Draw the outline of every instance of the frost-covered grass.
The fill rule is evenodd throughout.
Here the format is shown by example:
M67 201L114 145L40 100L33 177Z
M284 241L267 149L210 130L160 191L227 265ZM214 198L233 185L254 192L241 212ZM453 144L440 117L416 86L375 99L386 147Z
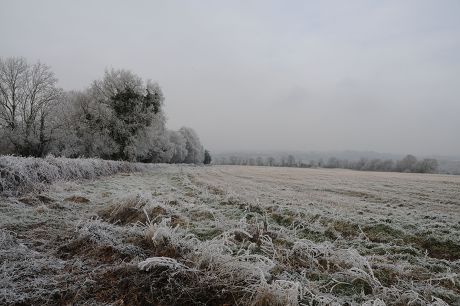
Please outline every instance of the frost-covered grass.
M394 305L460 305L460 178L452 176L357 172L341 170L326 170L220 166L212 167L164 166L154 171L116 175L78 183L57 183L33 202L10 198L0 203L0 259L8 261L0 268L5 280L0 286L6 291L0 304L58 304L177 305L358 305L371 306ZM77 195L88 200L83 202L65 201ZM54 285L42 288L36 285L47 281Z
M25 192L42 190L52 183L59 181L64 181L86 179L92 179L121 172L127 172L140 171L146 169L149 165L143 164L113 161L97 159L85 159L81 158L77 159L62 158L50 156L44 158L5 156L0 156L0 193L7 194L16 194Z

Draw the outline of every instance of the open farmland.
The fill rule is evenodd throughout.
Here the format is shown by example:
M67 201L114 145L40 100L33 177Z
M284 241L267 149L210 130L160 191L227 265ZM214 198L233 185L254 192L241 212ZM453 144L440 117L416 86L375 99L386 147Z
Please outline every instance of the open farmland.
M198 167L174 165L160 165L143 172L121 173L89 180L56 182L47 189L0 199L0 304L23 305L33 304L158 305L460 305L460 176L452 176L308 169L231 166Z

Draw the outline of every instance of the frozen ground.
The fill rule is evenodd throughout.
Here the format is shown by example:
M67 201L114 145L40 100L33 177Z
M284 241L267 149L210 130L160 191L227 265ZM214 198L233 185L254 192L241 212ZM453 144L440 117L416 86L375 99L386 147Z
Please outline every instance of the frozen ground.
M142 173L125 173L77 182L56 182L48 189L20 195L0 198L0 304L23 305L61 304L90 305L428 305L460 305L460 176L359 172L343 170L222 166L202 167L163 165Z

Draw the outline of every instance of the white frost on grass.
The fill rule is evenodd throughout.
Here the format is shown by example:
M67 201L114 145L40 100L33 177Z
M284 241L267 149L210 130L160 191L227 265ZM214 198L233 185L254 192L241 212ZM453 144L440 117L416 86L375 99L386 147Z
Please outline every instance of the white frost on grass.
M177 270L178 269L183 269L187 270L186 266L176 261L175 259L167 257L150 257L146 259L145 260L138 263L138 267L139 269L144 271L148 271L152 270L156 268L164 268Z
M4 305L15 304L36 299L41 300L45 297L53 294L59 292L58 285L58 276L65 277L64 261L35 251L18 241L13 232L0 229L0 304Z
M34 191L40 191L44 189L52 183L59 181L64 181L86 179L94 179L101 176L110 175L121 172L126 172L141 171L154 166L143 164L104 160L92 158L88 159L79 158L75 159L48 156L44 158L5 156L0 156L0 194L13 195L25 192Z
M200 272L201 286L221 286L232 292L245 292L246 300L251 303L257 305L256 301L261 301L269 298L273 305L298 305L298 297L301 293L300 284L284 280L271 281L272 276L270 272L275 266L275 262L268 257L260 254L255 254L243 249L232 239L234 231L224 233L213 239L201 241L185 230L178 227L171 228L165 219L160 223L151 224L146 231L146 237L152 240L153 244L158 248L173 247L180 256L182 263L178 263L175 259L168 258L165 264L165 259L156 257L140 264L139 269L143 270L150 265L150 261L156 266L166 265L177 268L190 269ZM250 233L244 233L249 237Z
M362 305L366 306L401 305L443 306L460 302L460 263L455 252L460 236L458 178L452 177L293 169L270 169L264 168L163 166L157 170L137 175L120 175L73 185L70 192L57 190L51 197L55 199L64 198L77 192L92 199L88 205L63 203L47 204L46 213L38 213L36 208L22 204L0 204L3 213L11 213L11 205L16 205L17 214L23 222L3 220L9 228L23 228L26 223L45 221L47 225L59 220L72 219L72 229L79 218L76 237L90 243L83 244L86 250L91 247L97 250L115 249L114 262L109 264L106 257L100 265L108 269L119 267L119 261L126 259L132 276L146 281L147 286L159 294L163 304L205 304L209 301L243 305ZM446 253L431 253L425 250L435 245ZM108 213L108 219L93 219L102 210ZM4 238L5 246L12 243L10 238ZM450 246L438 244L451 239ZM98 257L93 256L91 261L97 263ZM72 215L81 212L81 217Z

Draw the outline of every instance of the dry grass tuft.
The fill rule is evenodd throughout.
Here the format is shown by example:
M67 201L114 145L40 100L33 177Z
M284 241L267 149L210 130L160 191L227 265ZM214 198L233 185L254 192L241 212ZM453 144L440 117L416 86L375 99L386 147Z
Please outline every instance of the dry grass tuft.
M160 220L164 217L171 215L171 210L165 206L165 205L154 200L151 194L143 193L133 193L118 199L112 200L112 202L104 208L98 212L99 216L110 223L118 223L122 225L138 223L143 224ZM176 215L175 219L178 225L182 222Z
M82 196L72 196L67 198L66 197L65 201L76 203L82 203L80 204L88 203L91 201L87 198Z

